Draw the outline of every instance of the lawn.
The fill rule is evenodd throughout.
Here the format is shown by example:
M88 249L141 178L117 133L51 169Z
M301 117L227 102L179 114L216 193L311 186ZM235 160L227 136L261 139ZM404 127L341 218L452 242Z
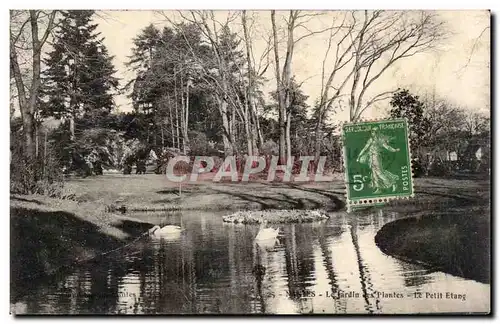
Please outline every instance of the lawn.
M163 175L148 174L144 175L107 175L82 179L73 179L68 181L67 186L69 190L75 193L75 200L82 202L92 202L102 207L113 204L118 205L125 205L129 210L138 209L172 209L227 210L277 209L313 209L324 208L331 211L339 210L345 207L344 202L345 185L342 181L306 183L258 182L220 182L204 181L193 183L180 184L169 182ZM461 180L430 178L416 178L415 183L415 199L394 202L389 205L400 209L403 205L406 210L424 211L429 208L435 209L440 205L467 205L488 204L489 198L489 182L485 180Z

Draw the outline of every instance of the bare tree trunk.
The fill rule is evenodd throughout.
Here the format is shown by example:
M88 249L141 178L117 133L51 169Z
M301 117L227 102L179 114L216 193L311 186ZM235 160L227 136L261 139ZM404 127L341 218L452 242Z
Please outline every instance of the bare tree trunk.
M249 156L253 156L253 137L252 133L250 129L250 122L248 106L248 102L247 99L245 103L244 120L244 125L247 143L247 152Z
M74 117L72 116L70 116L69 121L70 138L71 141L74 141L75 137L75 126Z
M244 9L242 12L242 22L244 34L245 43L246 47L246 54L248 73L248 79L249 83L247 89L247 100L250 104L250 119L247 113L247 119L251 124L251 130L247 130L247 135L249 131L250 139L249 150L249 155L258 155L258 150L256 137L255 135L260 133L260 128L257 124L258 118L256 109L255 104L254 85L254 81L255 69L252 63L251 57L252 53L251 44L251 40L248 31L246 16L246 12ZM245 105L246 109L248 109L248 105ZM245 127L248 128L248 125Z
M28 99L26 93L21 71L18 62L17 53L15 49L14 44L10 43L10 57L11 73L13 74L18 94L18 100L22 119L23 123L23 130L25 141L25 153L28 158L33 158L35 155L35 151L33 145L33 140L34 136L33 129L33 121L34 117L28 104Z
M358 66L359 64L357 58L355 65L355 70L353 84L351 90L349 104L350 109L349 120L351 121L355 121L356 115L356 106L355 108L356 103L356 99L355 94L356 96L356 91L360 76L360 74Z
M254 124L256 128L256 130L258 141L258 148L261 149L263 144L264 144L264 138L262 134L262 129L260 125L260 119L257 112L257 107L254 101L253 118L255 119Z
M280 153L280 160L284 161L291 158L291 148L289 135L290 133L288 124L291 122L287 120L288 113L287 112L290 108L290 94L291 72L291 67L294 49L294 35L295 23L299 12L291 10L289 16L287 24L287 50L282 72L280 71L278 43L276 22L275 21L275 13L274 9L271 13L271 17L273 33L275 61L275 71L278 88L279 123L280 131L280 142L279 147Z
M23 129L25 137L25 142L26 148L25 152L27 157L30 158L34 158L35 156L34 135L34 122L33 118L31 114L26 114L26 115L23 121Z
M286 137L287 155L287 162L292 161L291 139L290 131L291 125L291 119L290 112L289 110L287 114L286 125Z
M169 109L170 127L171 128L172 146L174 149L175 145L174 126L173 116L172 115L172 110L171 99L172 98L168 97L168 101L167 102Z
M183 141L183 146L182 144L183 149L183 153L186 154L186 149L185 145L186 145L184 137L185 132L184 128L185 124L185 102L184 95L183 82L182 73L181 75L180 80L180 84L181 94L180 92L181 98L181 102L180 121L180 127L181 127L180 131Z
M283 68L283 80L282 80L284 87L284 108L283 112L286 118L285 120L286 124L285 130L285 134L287 146L287 161L291 160L291 150L290 127L291 122L290 117L290 108L291 102L290 98L291 70L292 59L294 50L294 36L295 20L297 15L296 11L291 10L289 15L288 28L287 49L285 61Z
M176 128L177 150L178 148L180 151L181 146L180 145L180 141L179 124L178 99L177 92L177 88L175 80L174 83L174 92L175 110Z
M162 125L161 130L161 138L162 148L165 147L164 132L163 126L165 125Z
M152 127L153 131L152 130L153 140L153 145L156 149L157 145L157 127L156 114L156 110L153 105L152 112L152 117L153 123Z
M35 156L38 157L39 155L39 136L36 125L36 121L35 123L35 127L34 131L35 135Z
M223 134L223 138L225 157L233 155L233 147L231 142L229 121L227 107L228 109L228 104L225 100L220 98L220 96L217 96L219 110L222 118Z
M184 125L183 130L184 130L183 134L184 146L184 154L186 154L186 149L189 149L189 141L188 132L189 112L189 82L186 86L186 91L185 110Z
M281 80L281 76L279 54L277 30L275 14L275 10L271 10L271 17L273 36L274 45L275 67L275 73L277 86L278 102L278 114L279 136L279 158L281 164L286 160L285 135L286 131L285 118L285 110L284 87Z
M236 118L236 108L231 105L231 109L230 128L230 134L231 144L233 148L233 154L238 154L238 148L236 145L236 128L235 130L236 122L235 124Z
M43 164L43 175L45 178L46 174L47 156L47 134L48 136L47 130L45 130L44 135L44 147Z
M254 154L259 155L259 151L261 150L263 144L263 140L262 133L260 126L259 118L256 113L255 114L253 110L252 113L252 124L253 130L251 131L255 134L253 140L254 150L253 148Z
M14 77L18 94L19 105L23 122L23 129L25 140L25 156L31 159L35 157L36 153L34 137L34 119L37 100L41 82L40 80L41 66L41 50L53 28L56 11L52 11L49 17L46 29L43 34L42 38L40 38L38 24L39 12L36 10L30 10L28 19L22 27L17 38L11 32L10 45L11 73ZM16 44L20 39L19 35L23 32L22 29L29 21L31 27L32 57L32 75L31 86L29 89L29 95L26 94L25 87L21 70L19 66L18 58L16 50Z
M317 118L315 130L315 137L314 154L315 160L314 160L316 165L318 164L321 151L322 131L322 118L321 113L319 113Z

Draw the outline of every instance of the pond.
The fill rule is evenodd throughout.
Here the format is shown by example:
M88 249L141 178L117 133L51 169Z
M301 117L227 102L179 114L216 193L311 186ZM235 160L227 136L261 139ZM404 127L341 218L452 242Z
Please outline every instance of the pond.
M384 213L380 210L366 214L334 213L329 221L309 224L289 224L280 226L283 234L276 244L257 245L254 240L260 227L252 225L223 224L220 213L204 212L189 212L158 215L152 214L134 215L140 219L163 225L172 224L181 226L184 230L181 235L159 240L153 239L144 240L99 262L82 266L60 276L28 283L12 305L16 313L111 314L147 314L232 313L241 314L258 313L279 314L312 313L350 314L355 313L398 313L470 311L489 311L490 285L434 271L393 258L382 253L374 242L375 233L386 223L401 217L395 213Z

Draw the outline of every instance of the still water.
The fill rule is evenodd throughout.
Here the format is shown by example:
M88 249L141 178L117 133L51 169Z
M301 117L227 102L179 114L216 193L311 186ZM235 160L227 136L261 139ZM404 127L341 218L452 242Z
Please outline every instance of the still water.
M185 229L181 235L159 240L155 239L144 240L99 262L80 267L49 281L33 282L12 305L16 313L111 314L250 313L290 314L297 313L391 313L489 311L490 285L430 270L395 259L382 253L375 244L374 237L378 229L386 223L401 217L394 213L385 214L379 211L371 214L361 215L335 213L330 220L321 223L284 225L280 227L283 234L279 242L259 245L254 242L259 226L225 224L218 213L195 212L164 215L144 214L135 216L163 225L170 224L178 225Z

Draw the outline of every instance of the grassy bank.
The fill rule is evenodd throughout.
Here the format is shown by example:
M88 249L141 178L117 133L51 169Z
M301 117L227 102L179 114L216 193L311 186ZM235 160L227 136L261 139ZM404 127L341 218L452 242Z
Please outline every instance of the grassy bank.
M121 247L146 231L152 225L132 218L105 212L103 208L92 203L79 203L75 201L53 199L42 196L22 196L12 195L10 212L11 270L11 282L13 286L20 284L27 284L31 279L41 276L54 274L68 266L78 263L93 260L108 251Z
M168 181L164 175L149 174L143 175L124 175L118 174L69 180L67 184L68 190L74 193L75 199L83 203L88 202L103 207L111 205L125 206L127 211L160 210L221 210L236 211L240 210L309 209L324 209L328 211L344 210L345 204L345 183L341 180L330 182L307 183L257 182L213 182L209 180L179 185ZM489 182L482 180L466 180L423 178L416 178L415 183L415 198L409 200L393 201L383 208L409 213L441 209L445 209L451 206L464 206L489 204Z
M226 210L230 211L247 210L292 209L317 209L338 210L344 207L343 196L343 182L310 184L304 183L284 183L250 182L246 183L230 182L214 182L207 180L194 183L185 183L181 185L167 181L165 175L147 174L145 175L107 175L84 179L74 179L67 183L68 189L75 193L75 199L82 202L91 202L103 206L125 206L127 211L178 210Z
M459 208L433 212L423 215L396 220L383 226L376 235L375 240L378 247L387 254L413 262L426 264L431 268L486 283L490 283L490 210L486 207L472 207L467 209Z

